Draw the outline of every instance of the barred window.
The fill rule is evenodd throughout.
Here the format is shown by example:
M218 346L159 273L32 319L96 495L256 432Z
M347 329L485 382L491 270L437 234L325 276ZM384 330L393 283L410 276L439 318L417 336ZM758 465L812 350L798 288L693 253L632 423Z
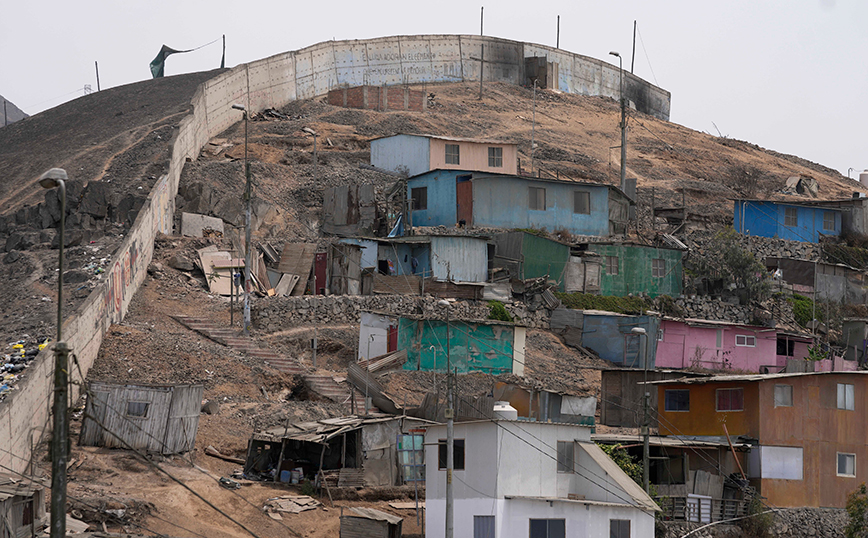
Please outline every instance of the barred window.
M546 210L546 188L529 187L529 210Z
M459 144L445 144L445 160L447 164L460 165L460 159Z
M499 147L488 147L488 163L489 167L503 167L503 148Z

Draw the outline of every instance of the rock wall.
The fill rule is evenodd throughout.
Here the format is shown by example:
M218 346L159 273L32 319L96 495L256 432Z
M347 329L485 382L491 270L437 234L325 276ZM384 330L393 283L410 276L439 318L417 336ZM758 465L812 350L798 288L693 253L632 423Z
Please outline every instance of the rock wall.
M848 520L847 512L841 509L817 508L800 508L788 509L784 508L772 514L772 520L769 537L779 538L830 537L843 536ZM728 524L718 524L698 530L707 524L695 523L689 523L682 521L658 521L655 536L659 538L681 538L689 532L694 531L690 536L694 538L753 538L752 534L748 534L735 522Z
M738 234L739 241L743 247L754 253L757 258L761 263L766 257L778 257L811 260L817 260L820 253L818 244L773 238L746 236ZM704 256L713 248L712 241L717 232L699 230L695 230L687 233L679 238L691 249L691 255Z
M285 330L296 326L326 323L359 323L361 311L374 311L400 315L413 315L444 319L445 313L437 298L399 295L377 296L320 296L274 297L255 301L251 308L251 315L254 326L266 332ZM533 328L548 328L550 315L544 308L532 312L522 302L505 305L515 322ZM457 301L448 306L451 319L462 319L479 320L488 318L489 308L485 302L465 302Z

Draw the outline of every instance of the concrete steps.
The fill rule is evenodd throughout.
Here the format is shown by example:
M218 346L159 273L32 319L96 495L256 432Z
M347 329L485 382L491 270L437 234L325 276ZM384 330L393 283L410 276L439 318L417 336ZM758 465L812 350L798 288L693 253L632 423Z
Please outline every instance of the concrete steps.
M209 319L189 316L173 316L178 322L192 330L220 344L240 351L251 357L259 359L281 372L302 375L305 383L311 391L344 405L347 413L351 413L353 409L353 403L350 396L351 390L347 383L337 383L331 375L323 374L307 374L302 366L296 361L272 350L260 347L252 338L243 336L239 330L218 325ZM365 396L355 391L355 407L357 415L363 413L365 408Z

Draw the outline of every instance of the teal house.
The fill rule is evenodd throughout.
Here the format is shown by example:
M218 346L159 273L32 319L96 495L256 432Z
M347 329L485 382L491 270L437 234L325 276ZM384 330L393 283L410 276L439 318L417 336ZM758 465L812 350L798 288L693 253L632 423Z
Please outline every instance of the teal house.
M677 296L682 294L683 278L682 258L684 253L681 249L623 243L617 244L592 243L588 245L588 250L601 256L602 273L600 277L600 295L613 296L626 296L632 294L646 293L653 298L660 295Z
M551 280L557 283L558 291L565 291L565 278L567 265L570 260L570 247L565 244L522 231L513 231L494 235L495 251L493 266L507 270L510 277L522 280L547 276Z
M526 327L504 322L489 320L479 321L449 320L447 337L447 321L412 317L400 317L398 321L397 350L407 350L407 361L403 369L447 373L447 362L459 373L481 372L494 375L509 373L524 375Z

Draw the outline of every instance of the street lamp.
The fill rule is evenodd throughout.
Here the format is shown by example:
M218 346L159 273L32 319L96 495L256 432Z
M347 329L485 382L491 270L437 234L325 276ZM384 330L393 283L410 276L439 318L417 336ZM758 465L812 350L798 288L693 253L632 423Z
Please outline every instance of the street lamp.
M250 165L248 159L248 130L249 116L248 112L244 106L240 104L233 104L231 108L242 112L244 121L244 135L245 139L244 166L246 183L244 197L246 206L245 211L246 216L245 235L245 270L244 293L243 325L243 334L248 337L250 333L251 318L250 305L250 287L251 277L250 273L251 261L251 208L252 186L250 169Z
M454 532L454 500L453 481L454 459L454 413L452 387L452 376L450 352L450 336L449 309L450 303L445 300L439 300L437 304L444 307L446 322L446 340L447 372L447 408L445 411L445 416L447 420L447 457L446 465L447 469L446 484L446 538L453 538Z
M66 534L67 446L68 442L68 355L70 350L66 343L62 341L62 306L64 241L66 202L65 180L69 180L66 170L59 168L52 168L41 176L39 182L42 187L48 189L59 188L61 207L61 213L59 233L58 280L57 316L57 340L54 347L55 357L53 414L54 420L52 442L52 472L51 495L50 534L51 538L64 538Z
M639 336L641 344L641 337L645 336L645 344L644 348L640 346L643 359L644 378L643 419L643 424L641 430L643 437L643 483L646 493L650 493L649 482L649 467L650 461L649 438L649 399L650 395L647 385L647 375L648 371L647 362L648 335L645 329L641 327L633 327L630 332Z
M620 72L619 92L621 111L621 119L620 123L621 135L621 150L620 187L626 193L626 106L626 102L624 98L623 73L622 57L617 51L612 51L608 54L619 58L619 74Z

